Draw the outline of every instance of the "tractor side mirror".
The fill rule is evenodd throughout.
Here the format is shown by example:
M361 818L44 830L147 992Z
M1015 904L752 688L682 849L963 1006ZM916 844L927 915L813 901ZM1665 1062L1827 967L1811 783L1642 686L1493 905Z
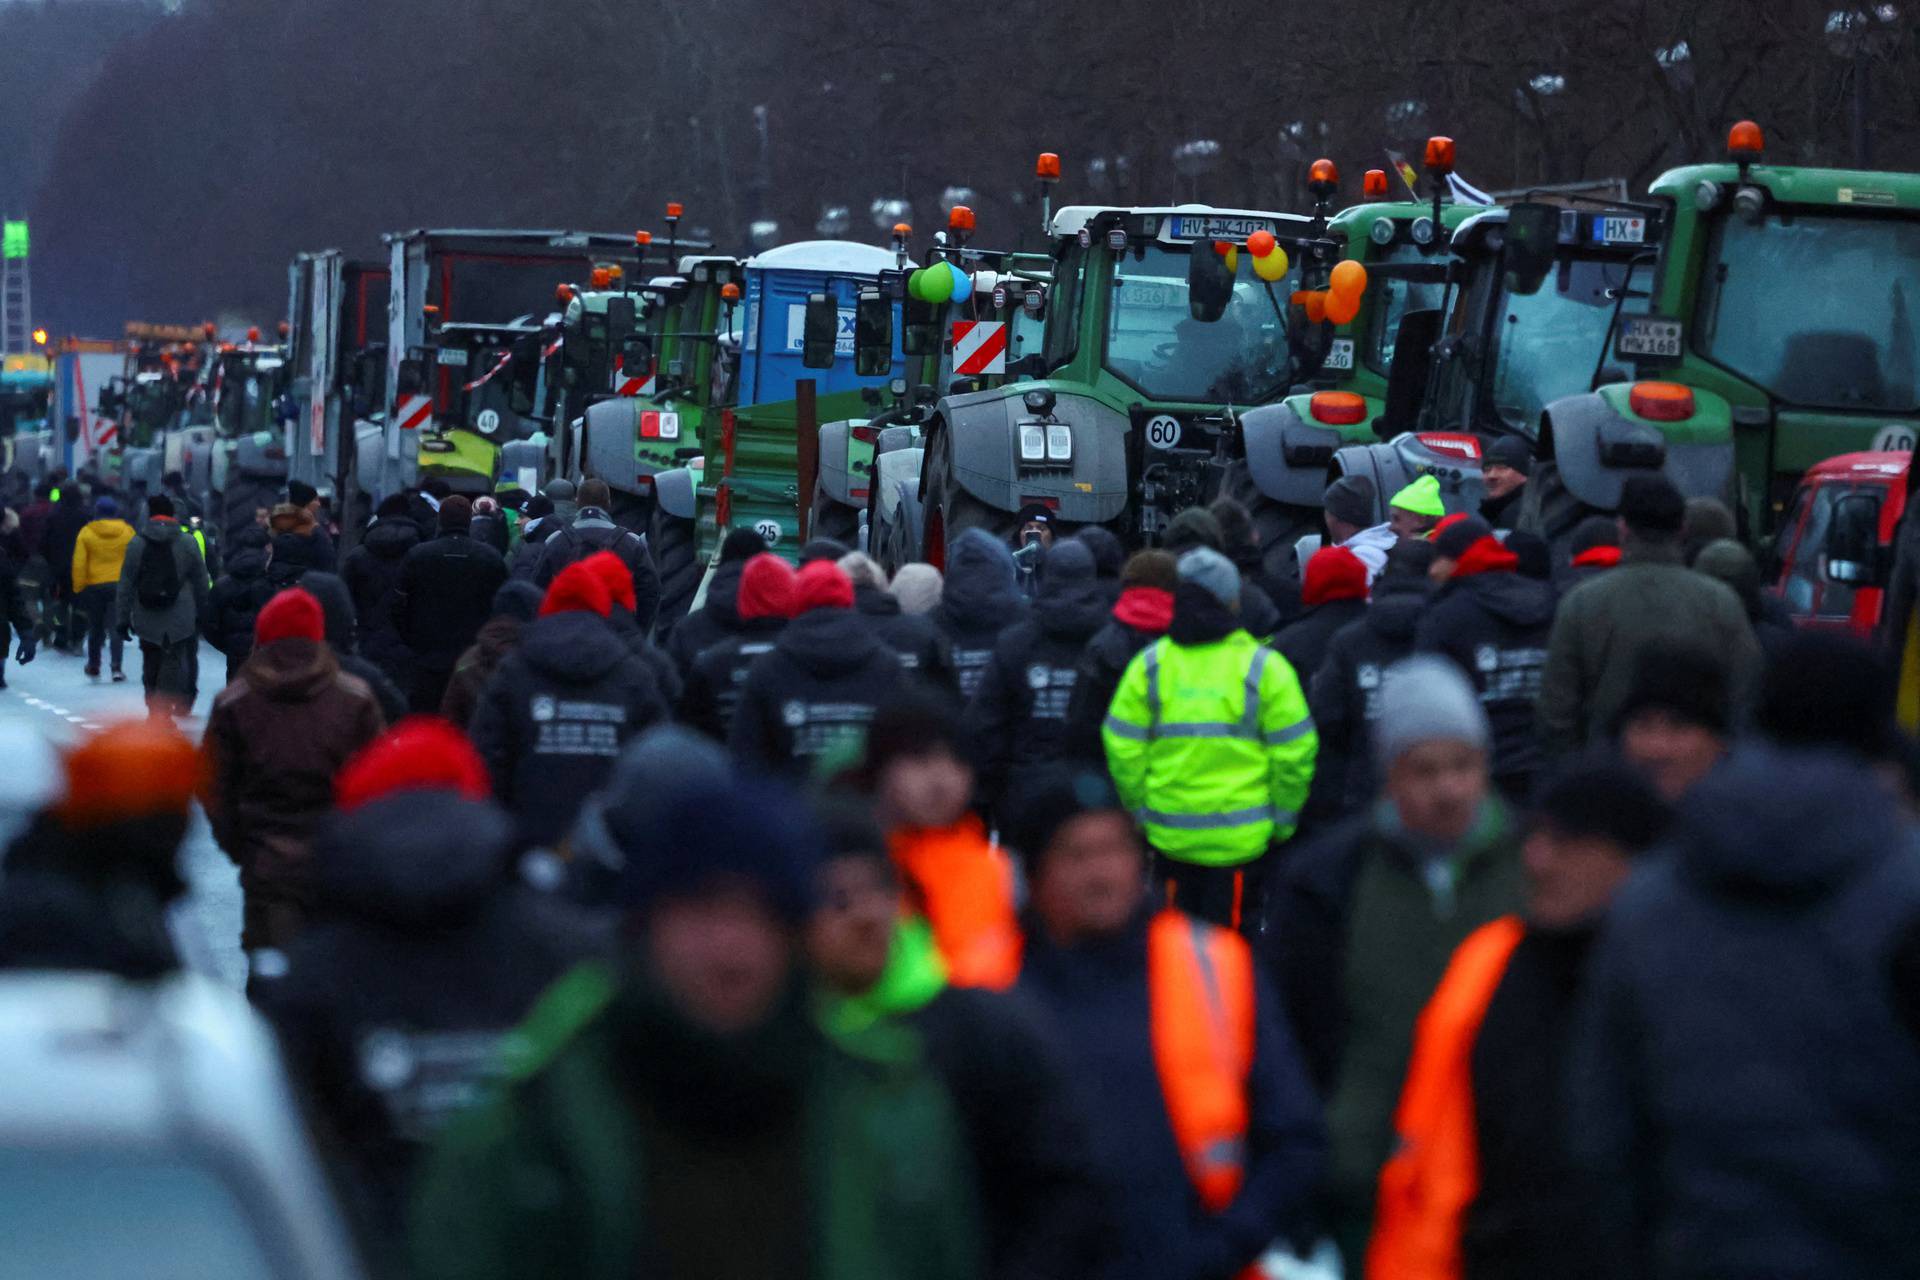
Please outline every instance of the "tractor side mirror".
M831 293L813 293L808 296L804 311L802 351L802 365L810 369L830 369L835 362L839 325L838 305Z
M1824 575L1829 581L1858 588L1883 585L1884 575L1878 535L1881 501L1877 495L1856 493L1840 497L1834 506L1823 549Z
M635 300L632 295L620 294L606 298L606 318L607 330L612 341L618 342L637 328L637 310Z
M1561 222L1561 210L1554 206L1536 202L1521 202L1509 208L1504 248L1504 260L1509 288L1516 294L1531 295L1539 291L1554 263Z
M902 346L903 354L910 357L937 354L941 348L940 308L935 304L909 297L902 304L903 323Z
M637 335L630 335L621 343L622 365L624 371L630 371L627 376L645 376L646 372L651 370L653 362L653 349L648 338Z
M861 377L876 377L888 375L892 367L893 337L893 306L891 300L877 288L863 288L857 298L855 312L855 374Z
M1383 413L1373 424L1375 432L1381 439L1388 439L1415 428L1432 370L1435 344L1439 341L1445 314L1438 308L1407 311L1402 317L1395 339Z
M1188 298L1190 315L1194 320L1209 323L1217 321L1223 316L1233 294L1234 271L1228 264L1224 255L1210 242L1202 241L1194 244L1189 252L1188 275Z

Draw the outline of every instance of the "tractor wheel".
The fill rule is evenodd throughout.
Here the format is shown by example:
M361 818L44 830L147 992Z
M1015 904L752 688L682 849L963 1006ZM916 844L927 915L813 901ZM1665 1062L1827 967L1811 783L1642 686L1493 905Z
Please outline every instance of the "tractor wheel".
M1555 564L1560 563L1562 553L1575 527L1588 516L1598 513L1597 509L1581 502L1565 487L1555 463L1541 459L1534 464L1527 485L1518 526L1544 539L1553 550Z
M930 468L926 487L927 493L925 521L918 558L945 570L947 548L963 531L980 527L999 540L1004 541L1013 533L1013 513L996 510L963 490L952 476L949 436L942 430L929 445Z
M858 549L860 509L841 504L825 494L816 484L810 515L808 539L830 538L851 549Z
M1312 509L1279 502L1263 494L1254 482L1244 459L1230 462L1222 480L1220 495L1240 502L1250 513L1259 541L1264 569L1270 577L1279 580L1299 578L1302 569L1293 562L1295 545L1301 537L1321 532L1320 515Z
M651 495L639 495L611 489L611 504L610 517L617 526L645 536L650 533L655 505Z
M701 574L697 551L698 535L695 521L674 517L655 507L647 538L661 584L661 596L656 625L662 636L687 613L700 584Z

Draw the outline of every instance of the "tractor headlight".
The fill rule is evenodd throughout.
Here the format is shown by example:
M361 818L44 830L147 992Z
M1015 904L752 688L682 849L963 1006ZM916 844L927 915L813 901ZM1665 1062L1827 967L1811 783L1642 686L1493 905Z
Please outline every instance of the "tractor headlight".
M1049 461L1065 463L1071 461L1073 441L1070 427L1065 424L1056 423L1048 425L1045 432L1046 442L1046 456Z
M1047 447L1046 430L1040 423L1022 423L1019 429L1020 436L1019 447L1021 461L1037 463L1045 460Z

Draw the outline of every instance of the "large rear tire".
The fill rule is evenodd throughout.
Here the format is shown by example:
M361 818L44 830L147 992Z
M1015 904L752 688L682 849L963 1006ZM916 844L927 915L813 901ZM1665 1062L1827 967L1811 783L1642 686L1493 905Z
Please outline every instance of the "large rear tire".
M233 537L241 530L254 524L256 511L262 507L270 511L278 503L286 481L234 475L230 477L227 488L222 496L218 529L226 545L231 545Z
M1244 460L1236 460L1228 464L1220 489L1221 496L1235 499L1248 509L1259 539L1263 566L1270 577L1278 579L1297 578L1302 568L1294 563L1295 545L1301 537L1321 532L1321 519L1318 511L1279 502L1263 494L1256 485Z
M701 574L697 551L698 536L695 521L673 517L656 506L648 530L648 542L661 583L661 596L656 625L662 638L687 613L698 590Z
M851 549L859 549L860 509L838 503L816 485L809 520L808 539L830 538Z
M998 510L965 492L953 477L948 433L942 430L937 432L928 447L929 468L926 486L926 515L918 558L945 570L947 549L962 532L974 528L983 529L1000 541L1007 541L1013 533L1014 514Z
M1528 479L1518 527L1539 536L1550 545L1556 565L1564 562L1568 543L1576 526L1588 516L1605 513L1578 500L1566 487L1554 462L1544 459L1535 462Z

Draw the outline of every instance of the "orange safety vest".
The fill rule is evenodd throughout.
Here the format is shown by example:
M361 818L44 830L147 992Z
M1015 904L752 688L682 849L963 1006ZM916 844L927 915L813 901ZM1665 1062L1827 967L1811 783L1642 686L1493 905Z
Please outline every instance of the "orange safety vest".
M1212 1214L1225 1210L1239 1193L1244 1177L1246 1137L1249 1120L1247 1088L1255 1050L1255 991L1252 951L1242 936L1170 910L1157 913L1148 928L1149 1000L1153 1051L1168 1116L1190 1178L1204 1207Z
M1519 917L1507 916L1482 926L1463 941L1417 1023L1411 1062L1395 1118L1397 1147L1380 1174L1374 1231L1368 1248L1365 1275L1371 1280L1461 1280L1461 1221L1479 1191L1479 1168L1470 1059L1489 1005L1526 930Z
M927 920L952 982L955 986L1006 989L1017 979L1020 965L1019 931L1014 905L1014 876L1006 852L990 843L978 818L970 814L948 829L904 829L889 836L889 852L907 883L915 905Z

